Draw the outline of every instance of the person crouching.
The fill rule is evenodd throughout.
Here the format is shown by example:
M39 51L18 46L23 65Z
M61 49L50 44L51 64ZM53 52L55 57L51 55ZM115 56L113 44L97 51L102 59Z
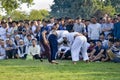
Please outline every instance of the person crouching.
M32 44L28 49L28 54L32 55L33 57L33 59L38 59L42 62L43 61L40 56L40 47L41 46L37 45L37 40L36 39L32 39Z
M25 45L23 40L19 40L18 53L19 58L22 59L26 59L27 53L27 46Z

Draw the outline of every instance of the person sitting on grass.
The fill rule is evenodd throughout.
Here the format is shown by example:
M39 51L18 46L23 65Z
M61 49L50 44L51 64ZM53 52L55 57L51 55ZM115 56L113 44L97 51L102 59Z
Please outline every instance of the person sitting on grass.
M61 43L60 47L59 45L58 54L58 58L61 59L67 59L69 55L70 56L71 56L70 53L71 55L70 50L70 46L68 42L64 40L63 43Z
M0 60L1 60L5 59L6 55L5 48L5 42L2 40L0 44Z
M14 42L17 47L18 47L19 43L20 37L19 35L16 35L14 39Z
M32 39L32 44L28 49L28 54L33 56L33 59L38 59L42 62L43 61L40 56L40 47L41 46L37 45L37 39Z
M32 45L32 39L35 38L31 36L33 35L28 34L24 39L25 45L28 47Z
M106 57L105 53L105 49L102 45L102 41L98 40L96 46L90 54L90 61L94 62L95 61L100 61L102 59L100 58Z
M103 47L106 49L108 44L108 40L105 39L105 34L103 33L100 34L100 39L102 42Z
M95 47L96 46L94 41L92 40L90 40L89 43L90 44L87 51L88 55L90 55L90 54L93 50Z
M27 46L25 45L23 40L19 40L18 53L19 58L24 59L26 59L27 55Z
M115 42L113 46L108 50L107 49L107 53L109 57L112 62L117 62L115 63L120 62L120 40L115 40Z
M6 55L7 59L12 59L17 58L18 54L16 52L16 47L12 40L10 40L9 40L7 45L6 43Z
M107 51L109 51L112 47L114 44L114 39L109 39L108 42L108 44L106 48L106 58L102 58L101 61L104 62L109 61L109 57L107 53Z

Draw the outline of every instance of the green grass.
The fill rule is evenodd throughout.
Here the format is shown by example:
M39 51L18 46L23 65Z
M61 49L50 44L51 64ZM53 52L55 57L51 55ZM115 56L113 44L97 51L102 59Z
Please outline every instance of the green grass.
M118 63L112 63L108 62L104 63L100 62L90 63L78 62L78 64L76 65L74 65L70 62L72 61L59 61L59 64L57 65L48 63L47 60L43 60L45 61L41 63L40 61L36 60L32 61L34 60L0 60L0 80L120 80L120 64Z

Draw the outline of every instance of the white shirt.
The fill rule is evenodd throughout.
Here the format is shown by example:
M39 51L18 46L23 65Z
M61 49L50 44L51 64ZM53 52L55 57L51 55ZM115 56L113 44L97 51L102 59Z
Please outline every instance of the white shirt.
M58 39L58 43L61 43L63 40L64 35L68 33L70 33L66 30L58 30L56 31Z
M13 35L15 30L16 32L18 28L16 25L16 27L12 27L11 34L12 35Z
M28 54L30 54L34 56L34 55L39 54L40 54L40 46L38 45L34 46L36 47L30 46L28 50Z
M101 32L102 32L101 29L101 25L99 23L93 24L92 23L88 25L88 37L92 40L98 40Z
M0 45L0 59L4 59L6 55L5 48L2 48Z
M36 26L33 25L32 28L32 32L34 33L36 29Z
M25 45L28 47L31 43L32 45L32 43L31 39L30 42L27 38L27 36L25 36L24 39ZM34 38L33 34L32 36L31 34L32 40Z
M61 51L62 49L66 50L62 52L66 53L69 49L70 51L70 45L66 45L62 44L60 45L58 50Z
M9 27L8 29L8 33L10 33L11 35L13 27Z
M85 24L81 23L80 24L76 23L75 23L73 27L73 29L75 32L84 33L85 31Z
M102 28L102 30L107 29L113 29L113 23L105 23ZM110 31L106 31L104 32L106 36L110 33L112 32Z
M80 33L76 32L72 32L65 35L65 36L69 42L70 44L71 46L74 40L75 35Z
M6 29L2 27L0 29L0 34L1 38L5 40L6 38Z

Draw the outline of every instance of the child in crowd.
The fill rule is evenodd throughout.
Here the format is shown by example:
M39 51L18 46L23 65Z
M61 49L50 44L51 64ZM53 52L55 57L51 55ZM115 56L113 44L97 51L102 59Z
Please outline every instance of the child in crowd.
M92 62L97 61L101 61L101 58L106 57L105 50L105 49L102 45L102 41L98 40L96 44L96 46L90 54L90 57L89 57L91 61L94 61Z

